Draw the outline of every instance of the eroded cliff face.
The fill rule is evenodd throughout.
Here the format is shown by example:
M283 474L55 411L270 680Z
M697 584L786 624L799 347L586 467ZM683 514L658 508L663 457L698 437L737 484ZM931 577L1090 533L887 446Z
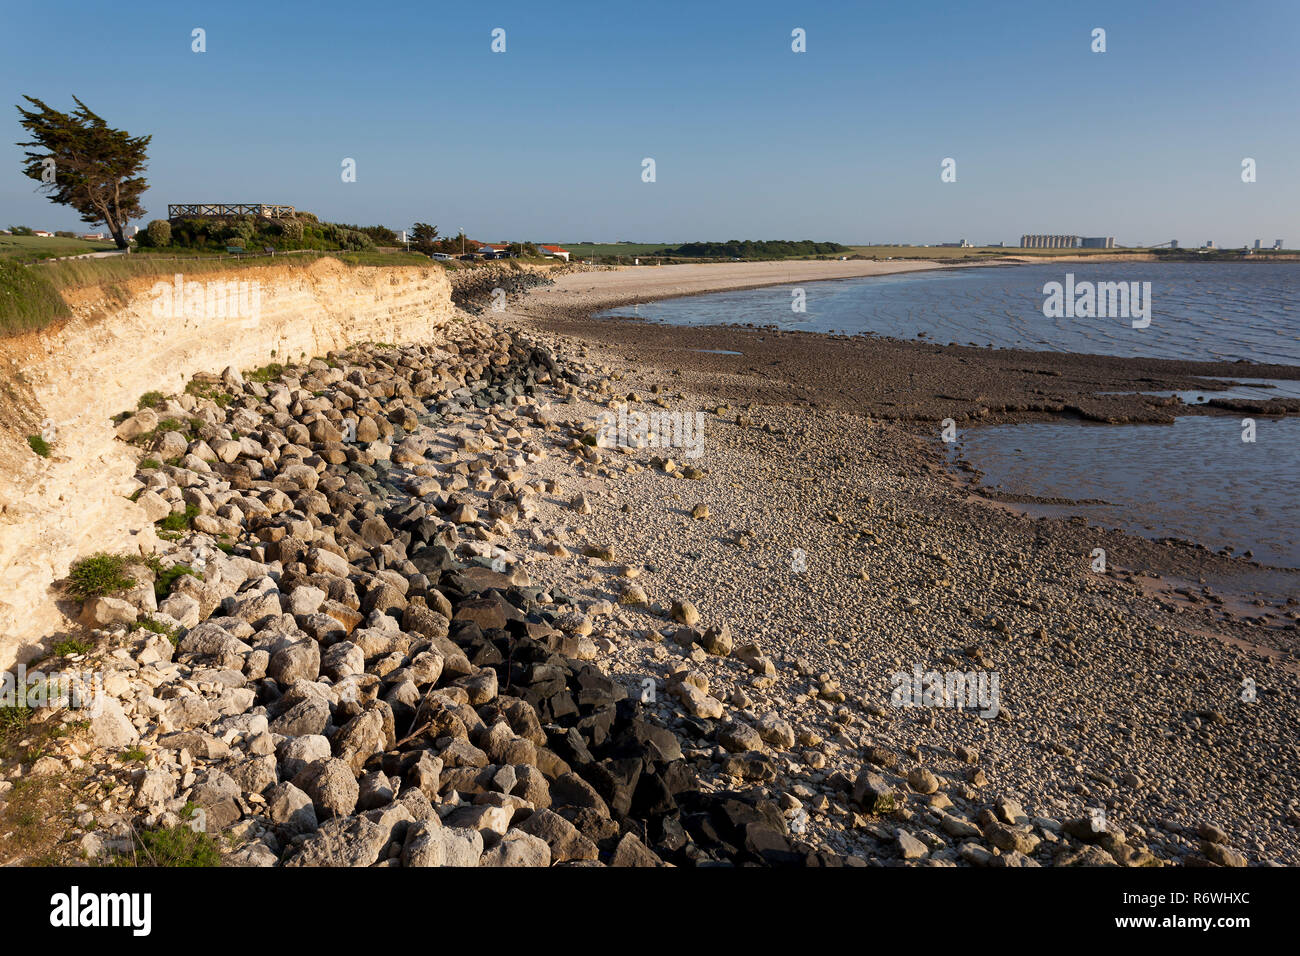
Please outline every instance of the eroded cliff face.
M171 277L139 278L107 288L89 287L64 294L75 317L56 328L0 343L4 447L0 452L0 669L34 656L44 639L70 628L51 586L78 556L97 551L150 551L155 533L141 509L126 497L133 492L136 455L114 436L112 416L135 407L145 391L180 392L196 373L251 368L318 355L358 342L414 343L435 340L456 314L446 273L439 267L349 267L329 258L307 266L264 267L184 276L192 282L257 282L257 315L186 317L183 307L163 315L155 285ZM53 434L51 457L42 460L27 447L25 434Z

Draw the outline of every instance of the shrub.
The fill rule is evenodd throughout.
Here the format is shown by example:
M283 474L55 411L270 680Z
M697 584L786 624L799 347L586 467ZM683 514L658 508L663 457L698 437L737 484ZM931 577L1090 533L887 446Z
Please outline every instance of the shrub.
M51 445L40 435L30 435L27 439L29 445L35 453L44 458L48 458L51 451Z
M156 247L163 247L171 244L172 237L171 222L155 219L148 224L146 232L149 244Z
M52 654L59 657L77 655L86 653L93 649L94 645L92 642L78 639L69 639L55 643L52 649Z
M158 522L157 526L160 530L177 532L189 529L191 522L199 513L197 506L191 505L186 505L184 512L173 512Z
M105 595L121 591L134 586L136 581L125 573L129 562L124 556L99 553L73 563L69 570L66 589L71 595L82 598Z
M174 647L179 644L179 633L174 626L144 616L130 625L130 631L143 630L165 636Z
M344 250L353 251L363 251L374 247L374 243L370 236L364 233L352 230L345 230L340 240L340 245Z
M163 599L169 594L175 581L182 576L187 575L201 577L198 573L186 564L178 563L164 570L160 566L155 568L156 576L154 587L156 598ZM187 515L190 508L187 507Z
M213 838L205 832L196 831L183 822L175 827L146 830L135 835L133 851L130 855L123 853L116 854L107 862L113 866L196 867L215 867L221 864L220 852ZM187 810L193 805L187 804ZM183 810L182 817L187 816Z
M284 373L284 366L278 363L271 363L271 364L247 373L246 378L250 381L260 383L266 383L278 378Z
M32 715L32 711L27 705L26 699L24 698L18 703L0 707L0 740L6 739L9 734L21 732L25 729Z
M164 400L164 395L158 391L149 391L141 395L137 403L137 409L143 409L147 407L154 407L160 405Z
M296 241L302 240L304 236L304 225L301 220L294 218L279 221L279 228L280 232L287 240Z

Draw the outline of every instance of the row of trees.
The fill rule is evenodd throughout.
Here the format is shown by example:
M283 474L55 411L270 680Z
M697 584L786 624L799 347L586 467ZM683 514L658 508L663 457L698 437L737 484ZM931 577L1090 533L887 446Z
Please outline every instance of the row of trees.
M811 240L760 240L733 240L722 242L694 242L675 247L667 247L649 255L657 255L699 258L738 258L742 259L759 258L769 259L802 256L837 254L849 251L849 247L833 242L818 242Z

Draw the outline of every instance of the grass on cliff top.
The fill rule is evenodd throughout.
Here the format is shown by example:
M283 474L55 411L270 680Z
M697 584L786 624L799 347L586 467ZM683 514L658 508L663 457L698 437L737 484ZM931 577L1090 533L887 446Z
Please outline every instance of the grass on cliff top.
M169 278L180 272L187 280L196 273L273 267L306 269L322 258L333 258L349 266L431 266L435 263L426 256L402 252L386 253L367 251L363 252L313 252L298 254L259 255L242 257L188 255L179 257L162 252L136 253L121 257L62 261L38 264L31 268L41 272L55 288L61 290L123 281L135 278L155 276Z
M41 328L58 319L69 317L70 311L49 277L16 262L0 259L0 335L12 335Z
M77 239L78 238L0 235L0 259L12 259L22 261L29 261L54 257L78 255L115 249L116 245L111 239L98 241Z

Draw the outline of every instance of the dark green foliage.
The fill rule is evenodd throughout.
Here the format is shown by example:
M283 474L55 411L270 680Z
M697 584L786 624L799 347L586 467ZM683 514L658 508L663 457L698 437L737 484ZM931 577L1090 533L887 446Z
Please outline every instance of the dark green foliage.
M838 254L848 252L850 247L832 242L770 240L760 241L732 239L725 242L692 242L673 248L665 248L651 254L693 258L712 258L769 259L816 255Z
M126 573L129 563L125 556L100 553L79 560L70 567L66 587L68 594L81 598L111 594L133 587L136 581Z
M126 131L112 128L74 95L77 108L69 114L55 110L37 98L23 96L35 109L18 106L20 124L34 139L16 145L26 147L23 174L39 183L52 202L73 207L86 223L105 223L120 249L129 247L124 231L130 220L144 215L139 198L147 186L143 173L150 136L131 137Z

